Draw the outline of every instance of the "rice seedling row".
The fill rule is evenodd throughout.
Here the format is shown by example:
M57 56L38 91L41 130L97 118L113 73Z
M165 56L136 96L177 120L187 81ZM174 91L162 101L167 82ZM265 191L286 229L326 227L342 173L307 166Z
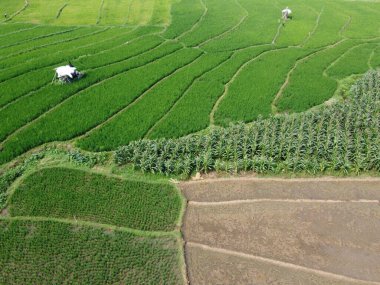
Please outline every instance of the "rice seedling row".
M228 52L219 54L206 54L200 57L189 65L162 81L151 89L135 104L118 115L101 127L97 129L88 136L78 142L80 146L86 149L99 151L102 150L111 150L121 145L126 141L132 141L143 137L149 130L170 108L186 91L191 86L194 81L205 73L226 60L230 56ZM99 148L99 142L103 142ZM109 139L104 140L105 136ZM149 107L149 112L146 111Z
M341 57L339 59L336 63L326 70L327 75L334 78L338 79L342 79L354 74L362 74L366 72L370 68L368 65L368 61L375 47L375 44L364 44L356 47L350 50Z
M88 70L97 67L97 68L109 65L126 59L130 57L134 54L136 55L144 52L149 48L154 48L159 42L158 38L148 38L144 43L143 38L140 44L139 37L129 43L125 38L121 37L119 38L115 38L107 39L105 43L101 43L99 47L96 50L91 47L87 54L79 57L77 60L71 60L82 70ZM1 82L0 85L3 89L4 95L0 100L0 107L22 96L40 88L52 80L51 74L54 66L34 70L12 78L4 82ZM112 54L112 56L104 57L103 55L110 51L116 50L121 50ZM58 64L67 64L67 62L56 63ZM100 62L98 58L102 58L104 60ZM114 45L118 43L122 43L118 46Z
M106 224L146 231L172 231L176 228L180 213L182 204L180 193L171 185L124 180L67 168L47 168L34 173L24 179L22 183L15 191L11 197L7 206L11 217L23 216L30 217L49 217L74 220L90 221L95 223Z
M220 104L215 113L215 123L219 125L226 126L231 122L242 121L247 122L256 119L261 115L267 118L272 112L272 102L286 78L288 72L296 61L305 55L305 51L294 48L289 49L270 51L251 63L245 68L231 85L224 99Z
M337 87L337 82L334 80L324 75L324 71L337 59L347 50L355 45L355 42L351 41L344 41L335 46L316 53L311 57L301 63L298 66L291 75L289 84L287 85L278 101L277 105L279 112L299 112L304 111L312 107L320 104L329 99L335 91ZM305 84L306 77L308 84Z
M173 107L163 120L158 123L149 133L149 138L175 138L204 129L210 124L210 114L216 102L226 89L226 85L243 66L248 62L271 47L257 47L234 53L232 57L212 71L199 78L189 89L183 96L179 102Z
M172 39L176 38L190 30L201 18L204 11L201 0L195 0L197 1L189 0L183 0L172 5L172 12L173 16L171 24L163 34L164 37L168 39Z
M21 32L8 35L2 37L3 41L0 47L2 49L10 47L15 46L28 42L32 42L37 41L41 39L47 38L67 32L78 28L74 27L66 27L46 26L38 26L34 29L28 30Z
M196 46L209 39L223 33L235 25L244 15L244 11L242 11L240 6L236 2L232 1L224 2L224 5L220 5L220 3L216 0L205 0L204 2L207 7L207 13L200 24L195 29L188 33L180 37L179 36L179 40L184 43L188 46ZM229 10L228 14L224 13Z
M4 145L0 155L0 159L10 159L26 150L48 141L59 140L65 140L82 134L105 120L119 110L123 108L132 102L153 85L182 66L192 61L200 55L200 51L193 49L183 49L156 61L139 68L122 73L100 84L97 84L86 90L62 104L52 112L46 114L37 121L32 123L12 136ZM54 97L56 90L52 90L53 94L49 97L53 99L54 105L63 100L60 96L65 98L80 91L73 88L78 88L79 84L72 87L75 91L71 93L64 93ZM144 61L148 58L145 56L135 59L135 64L142 60ZM30 116L30 109L24 108L20 108L25 111L25 117ZM40 97L40 103L46 106L46 98ZM16 123L8 123L7 128L12 128ZM46 110L37 109L39 114L45 112ZM18 141L24 136L29 138L26 140ZM21 123L23 124L31 120L28 118ZM108 96L104 96L105 89L108 93ZM165 53L164 49L157 52ZM38 128L38 135L37 137L35 131ZM108 66L106 72L111 71ZM34 133L30 138L30 132ZM17 144L17 150L13 149ZM143 72L144 78L140 77ZM124 64L123 68L128 70ZM4 110L0 115L5 114ZM134 62L132 58L131 65ZM86 114L85 118L82 114ZM46 124L50 125L48 128Z
M161 237L142 236L122 231L61 223L49 221L34 221L11 219L0 219L0 261L2 272L0 279L0 283L7 284L34 284L39 283L52 284L56 283L95 284L113 284L117 283L136 284L184 284L183 276L179 266L180 260L179 245L177 239L171 236Z
M156 50L152 50L145 54L115 63L109 66L106 66L87 73L86 77L75 85L65 86L49 85L25 97L21 98L16 102L7 106L0 111L0 116L3 120L3 124L0 128L0 137L4 138L20 127L34 119L69 97L90 87L96 88L96 84L100 84L121 73L144 65L166 56L172 52L181 48L180 44L166 44ZM17 117L9 115L15 112L19 113Z

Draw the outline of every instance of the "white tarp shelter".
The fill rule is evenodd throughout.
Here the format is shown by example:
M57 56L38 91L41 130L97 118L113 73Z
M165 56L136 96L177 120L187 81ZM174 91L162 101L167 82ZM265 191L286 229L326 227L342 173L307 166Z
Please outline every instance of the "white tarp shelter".
M57 77L60 78L67 76L71 78L74 78L77 72L75 67L69 66L71 65L65 65L67 66L63 66L56 68L55 69Z

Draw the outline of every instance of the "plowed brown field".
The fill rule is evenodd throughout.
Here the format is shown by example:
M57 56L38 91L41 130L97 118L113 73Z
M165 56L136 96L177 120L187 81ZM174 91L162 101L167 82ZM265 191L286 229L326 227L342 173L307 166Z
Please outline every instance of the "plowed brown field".
M284 180L278 179L223 179L183 183L181 187L188 201L183 230L186 246L186 257L190 282L192 284L313 284L380 284L380 179L361 180L357 179L313 179Z

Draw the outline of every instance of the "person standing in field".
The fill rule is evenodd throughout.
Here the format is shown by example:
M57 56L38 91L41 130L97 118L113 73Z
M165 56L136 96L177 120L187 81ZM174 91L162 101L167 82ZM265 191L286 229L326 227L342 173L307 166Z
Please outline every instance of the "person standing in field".
M290 7L286 7L286 8L282 10L282 18L283 20L287 20L292 17L290 16L292 12L289 8Z

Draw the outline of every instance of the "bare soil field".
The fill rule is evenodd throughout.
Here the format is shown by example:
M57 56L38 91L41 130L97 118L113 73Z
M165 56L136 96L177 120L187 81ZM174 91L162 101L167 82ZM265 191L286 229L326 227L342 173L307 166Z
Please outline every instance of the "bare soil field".
M190 284L380 284L380 179L300 179L294 180L272 179L242 178L239 179L221 179L182 183L181 187L188 201L184 222L183 232L186 243L186 257Z

